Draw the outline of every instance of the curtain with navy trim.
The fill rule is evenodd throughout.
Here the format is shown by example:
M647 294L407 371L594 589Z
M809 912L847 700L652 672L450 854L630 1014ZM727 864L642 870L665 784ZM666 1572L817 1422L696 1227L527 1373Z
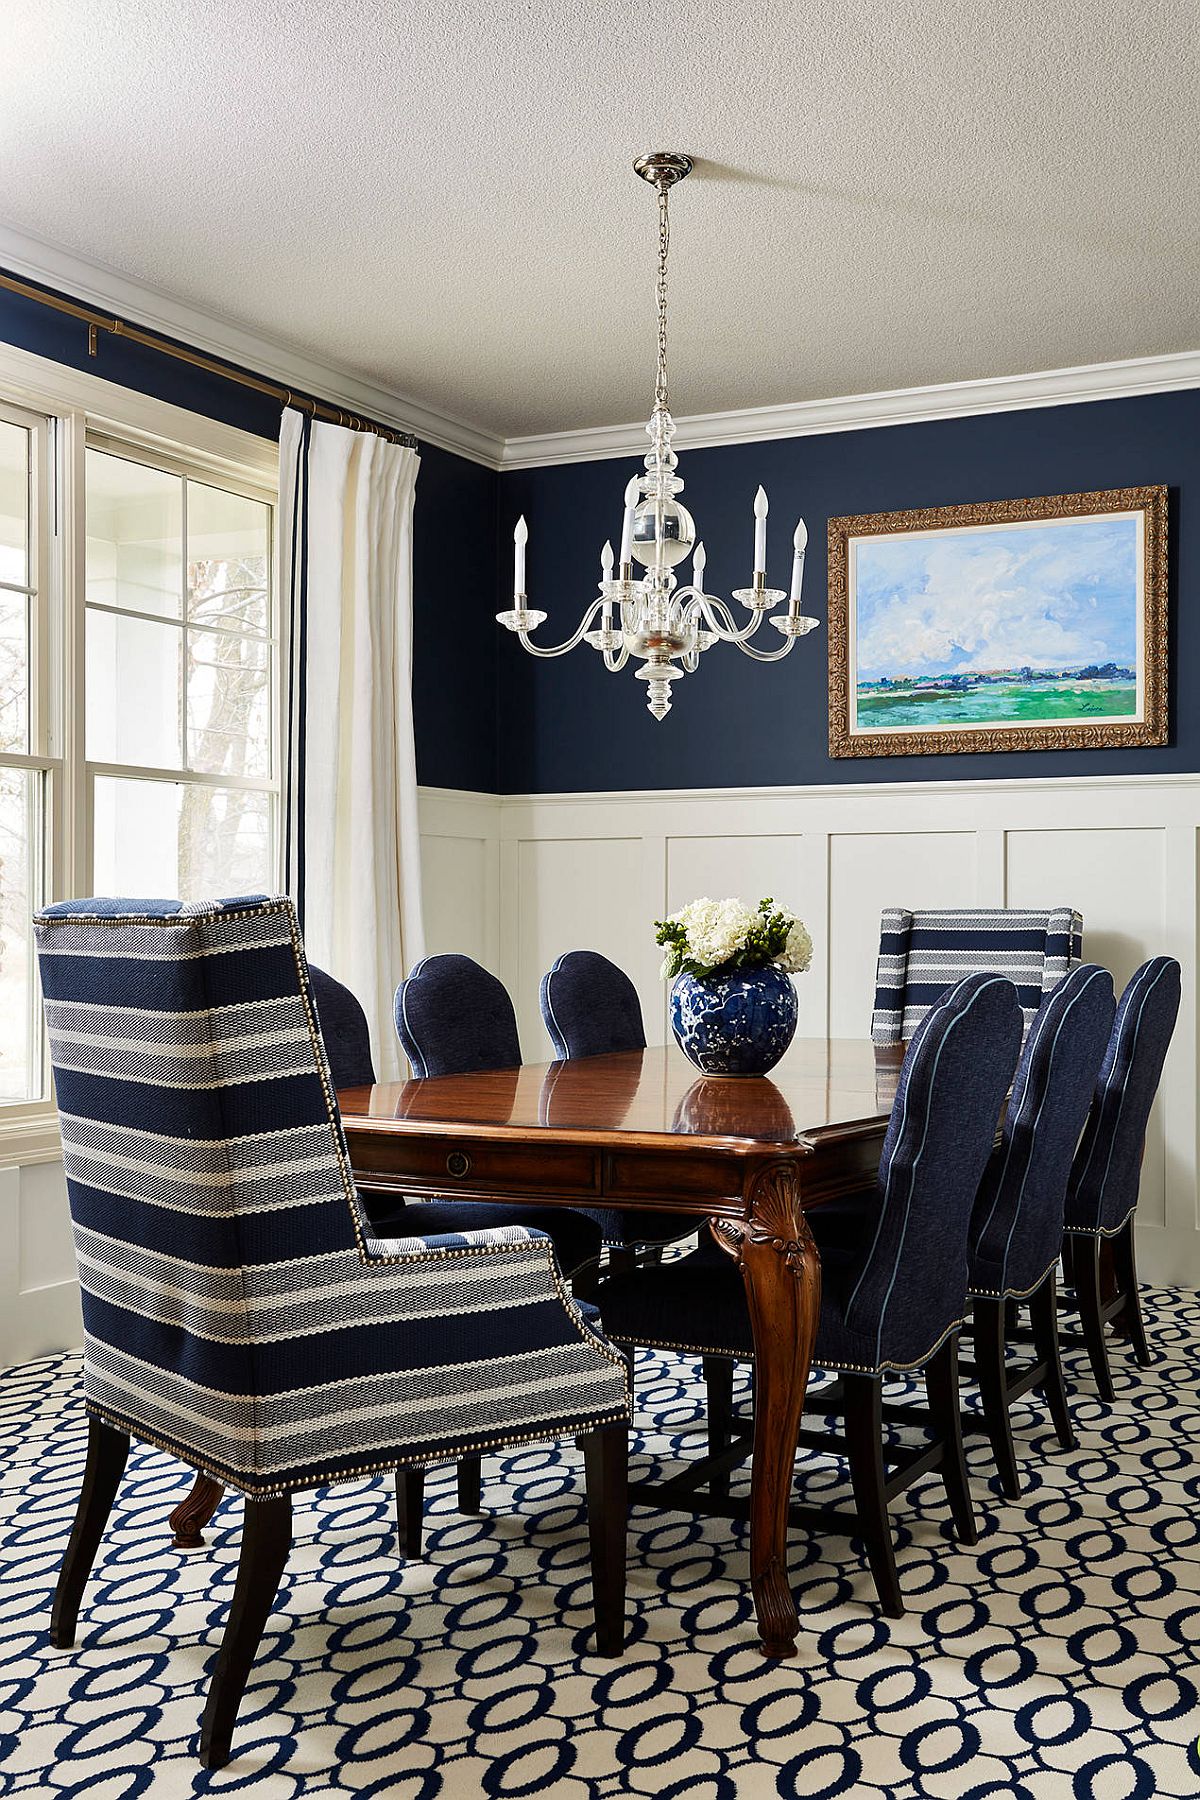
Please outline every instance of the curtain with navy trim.
M423 953L419 833L412 705L412 528L418 453L377 436L313 420L290 408L283 412L280 439L279 567L284 635L284 834L286 883L299 912L309 958L351 988L366 1009L378 1079L398 1079L405 1072L391 1021L395 986Z

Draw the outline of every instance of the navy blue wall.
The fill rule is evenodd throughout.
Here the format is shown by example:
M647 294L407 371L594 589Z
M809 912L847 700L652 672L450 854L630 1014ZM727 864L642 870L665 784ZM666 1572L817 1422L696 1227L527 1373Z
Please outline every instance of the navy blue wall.
M414 517L414 705L419 779L426 784L493 791L496 786L496 654L493 594L495 578L494 545L497 477L492 471L423 443ZM269 439L277 441L281 406L274 399L102 331L98 333L97 356L89 358L86 324L0 288L0 340ZM455 637L444 629L451 612L471 651L447 658Z
M644 683L604 671L598 655L583 646L561 660L538 663L509 638L500 644L498 773L500 792L771 785L1188 771L1200 769L1200 615L1193 601L1200 567L1200 392L1192 391L680 453L679 474L709 556L706 587L723 596L750 580L753 494L761 480L770 496L769 578L787 587L795 517L803 513L809 529L804 609L823 623L777 667L757 666L728 646L711 648L697 672L676 684L673 711L659 724L646 712ZM1160 483L1170 487L1171 742L1162 749L830 759L827 752L826 523L830 516ZM618 542L624 484L639 465L631 457L501 475L497 524L499 593L511 592L511 530L522 511L530 526L528 565L530 603L551 613L539 636L563 638L596 590L599 548L606 537Z

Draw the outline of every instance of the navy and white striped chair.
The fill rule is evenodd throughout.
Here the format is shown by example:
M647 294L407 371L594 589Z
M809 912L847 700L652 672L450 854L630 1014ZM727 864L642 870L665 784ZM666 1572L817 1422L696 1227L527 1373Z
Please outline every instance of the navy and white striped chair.
M640 1051L646 1046L643 1016L636 988L624 971L597 951L575 950L560 955L542 979L539 996L541 1015L558 1061L569 1061L600 1055ZM662 1212L586 1209L599 1226L613 1266L632 1262L644 1247L655 1247L695 1235L694 1221L681 1230L679 1221Z
M1009 1414L1010 1403L1037 1386L1043 1390L1063 1449L1075 1444L1063 1381L1057 1329L1056 1276L1071 1169L1114 1020L1115 1004L1111 974L1095 964L1083 964L1072 970L1043 1003L1026 1041L1008 1105L1001 1140L985 1172L972 1217L969 1289L972 1301L975 1372L1003 1493L1014 1498L1022 1491ZM1006 1361L1006 1347L1014 1304L1028 1302L1034 1343L1034 1363L1018 1369Z
M417 1472L471 1450L585 1433L599 1647L616 1654L623 1638L624 1470L628 1405L624 1359L566 1293L548 1238L520 1227L390 1241L372 1237L359 1209L293 906L287 898L250 898L185 906L173 901L79 900L40 913L36 933L83 1300L88 1451L81 1499L56 1591L50 1637L59 1648L73 1644L79 1606L133 1437L155 1444L246 1496L238 1579L201 1726L201 1760L211 1768L227 1761L238 1705L290 1549L292 1493L388 1469Z
M871 1035L876 1044L908 1043L929 1007L952 985L972 972L1003 973L1016 984L1027 1032L1044 998L1082 958L1082 915L1070 908L1043 910L1005 909L950 909L923 911L889 908L882 913L876 988Z
M1102 1398L1111 1403L1114 1393L1106 1343L1106 1325L1119 1318L1130 1337L1138 1363L1147 1367L1151 1361L1139 1296L1134 1246L1134 1223L1147 1124L1176 1022L1181 996L1181 970L1177 960L1162 955L1148 960L1134 974L1121 996L1112 1032L1096 1085L1091 1110L1075 1159L1067 1199L1063 1252L1065 1279L1073 1287L1094 1377ZM1116 1292L1109 1300L1102 1297L1100 1245L1110 1240Z
M977 1540L962 1443L957 1360L958 1335L967 1311L968 1226L1020 1048L1021 1012L1013 984L1004 977L978 974L962 980L927 1012L906 1052L875 1184L869 1189L871 1226L847 1246L822 1241L818 1205L808 1215L822 1255L822 1298L813 1363L842 1376L833 1396L823 1389L812 1404L826 1418L835 1406L845 1415L845 1438L805 1427L800 1444L848 1458L854 1512L796 1505L789 1514L795 1522L862 1538L883 1609L893 1617L904 1611L887 1511L892 1500L915 1479L937 1468L945 1481L956 1533L963 1543ZM687 1354L753 1360L753 1338L743 1283L731 1261L696 1258L622 1274L602 1283L599 1296L606 1332L617 1343L649 1344ZM890 1373L924 1369L932 1441L916 1450L890 1450L883 1441L883 1381ZM697 1464L691 1486L737 1459L749 1442ZM723 1497L710 1486L703 1510L720 1513ZM686 1505L678 1481L668 1484L672 1509ZM653 1504L654 1488L639 1483L636 1498Z

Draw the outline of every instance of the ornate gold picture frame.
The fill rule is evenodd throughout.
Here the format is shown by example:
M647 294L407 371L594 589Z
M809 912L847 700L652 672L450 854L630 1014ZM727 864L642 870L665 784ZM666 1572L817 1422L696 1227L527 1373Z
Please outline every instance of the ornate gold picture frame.
M1153 486L829 519L828 526L829 642L829 752L834 757L1150 746L1167 742L1167 488Z

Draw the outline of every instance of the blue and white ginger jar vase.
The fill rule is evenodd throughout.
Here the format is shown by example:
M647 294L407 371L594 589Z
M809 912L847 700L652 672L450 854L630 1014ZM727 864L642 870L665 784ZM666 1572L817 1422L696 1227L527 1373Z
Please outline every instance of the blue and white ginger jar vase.
M798 1011L797 993L790 977L775 964L703 978L683 973L676 978L671 991L670 1013L673 1032L686 1057L704 1074L730 1076L762 1075L775 1066L789 1047L796 1030Z

